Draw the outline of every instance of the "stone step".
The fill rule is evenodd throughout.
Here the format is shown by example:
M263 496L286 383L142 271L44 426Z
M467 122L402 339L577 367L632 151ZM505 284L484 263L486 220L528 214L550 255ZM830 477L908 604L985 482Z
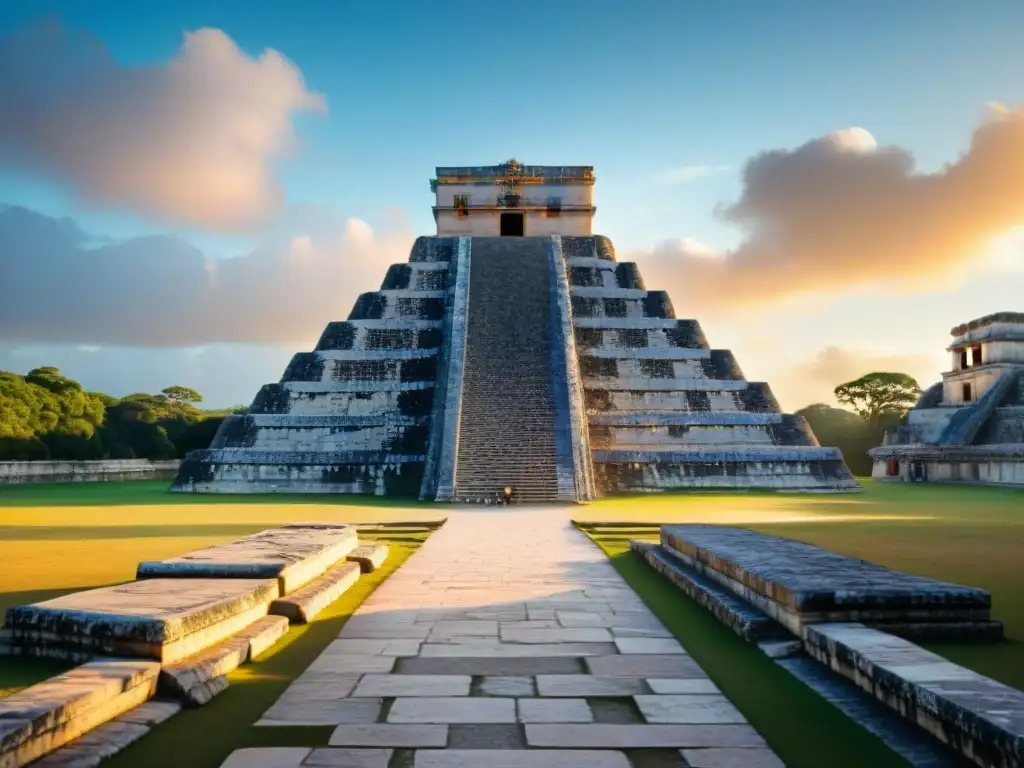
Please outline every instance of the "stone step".
M826 623L806 626L803 644L808 653L906 717L950 747L982 766L1012 766L1024 764L1024 693L953 663L904 639L855 623Z
M285 616L270 615L264 617L227 640L202 652L163 667L160 673L160 687L168 694L183 701L186 705L195 706L204 704L227 687L226 675L241 665L250 661L265 651L288 632L289 621Z
M294 623L307 623L317 614L332 603L358 581L361 570L359 563L347 562L332 569L318 579L292 594L274 601L270 606L270 614L284 616Z
M660 546L634 540L630 542L630 548L692 599L710 611L724 624L735 633L749 642L757 642L768 639L789 639L793 638L779 624L711 579L689 568L669 551Z
M0 767L9 768L25 765L137 706L152 697L156 690L160 664L154 661L112 659L88 663L0 700Z
M381 543L370 542L360 545L347 556L347 561L355 563L359 565L362 573L369 573L378 569L385 561L389 553L388 545Z
M201 549L168 560L141 562L137 570L137 578L277 578L281 595L286 595L318 577L358 546L357 530L353 526L325 523L296 523L264 531L238 540Z

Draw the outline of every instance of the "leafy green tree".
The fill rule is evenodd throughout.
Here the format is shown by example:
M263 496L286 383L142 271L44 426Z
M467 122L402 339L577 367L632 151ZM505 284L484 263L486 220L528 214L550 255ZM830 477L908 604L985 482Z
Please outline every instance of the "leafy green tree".
M182 404L192 404L202 402L202 396L197 392L190 388L176 385L165 388L161 392L169 400L175 403Z
M837 386L834 391L836 398L841 404L848 405L867 422L873 440L879 442L886 427L901 420L915 404L922 391L914 378L904 373L882 372L873 372L853 381Z

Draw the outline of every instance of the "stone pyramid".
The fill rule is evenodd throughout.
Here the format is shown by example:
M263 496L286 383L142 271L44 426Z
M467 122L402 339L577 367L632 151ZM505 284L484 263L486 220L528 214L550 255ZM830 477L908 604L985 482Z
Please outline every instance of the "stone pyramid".
M280 382L263 386L246 414L226 418L209 449L187 454L172 489L199 492L363 493L473 502L496 499L507 486L520 501L584 501L608 493L700 489L852 490L858 487L837 448L821 447L803 417L783 414L766 383L748 382L730 351L711 349L697 320L677 319L667 292L646 289L636 264L617 262L611 241L601 236L553 236L535 237L420 237L407 264L391 265L379 291L360 295L347 321L329 323L314 351L295 354Z

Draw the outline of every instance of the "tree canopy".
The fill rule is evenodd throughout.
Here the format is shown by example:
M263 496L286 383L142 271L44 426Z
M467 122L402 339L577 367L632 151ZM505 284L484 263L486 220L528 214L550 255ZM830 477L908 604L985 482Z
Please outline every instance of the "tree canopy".
M136 393L123 398L85 391L78 382L66 377L54 366L31 369L25 376L0 370L0 460L14 460L134 458L171 459L182 456L190 449L207 447L223 416L230 412L244 411L244 407L205 412L196 406L203 398L196 390L176 385L165 388L160 394Z
M873 372L853 381L835 387L835 398L842 404L851 406L855 412L870 423L875 423L885 415L894 414L900 419L914 406L921 392L919 385L913 377L903 373L881 372Z

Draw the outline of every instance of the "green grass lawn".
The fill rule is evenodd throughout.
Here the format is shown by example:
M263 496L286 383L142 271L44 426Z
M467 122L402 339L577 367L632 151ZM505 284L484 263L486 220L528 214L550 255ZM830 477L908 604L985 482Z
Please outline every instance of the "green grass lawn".
M579 520L661 523L674 522L704 522L740 525L767 533L798 539L900 570L990 590L993 600L993 618L1004 622L1007 640L1001 643L944 643L927 646L956 662L1015 687L1024 689L1024 490L977 487L912 485L864 481L865 491L856 495L724 494L681 494L605 499L575 513ZM656 538L656 529L606 532L602 542L626 547L630 538Z
M192 495L169 493L167 480L97 483L0 486L0 617L12 606L41 601L72 592L133 580L138 561L176 556L193 549L238 538L282 523L308 520L365 523L407 521L415 524L444 518L444 510L436 505L369 497ZM56 661L0 657L0 698L67 669L67 665ZM417 544L419 534L408 534L408 543ZM394 532L397 544L402 544L402 533Z

